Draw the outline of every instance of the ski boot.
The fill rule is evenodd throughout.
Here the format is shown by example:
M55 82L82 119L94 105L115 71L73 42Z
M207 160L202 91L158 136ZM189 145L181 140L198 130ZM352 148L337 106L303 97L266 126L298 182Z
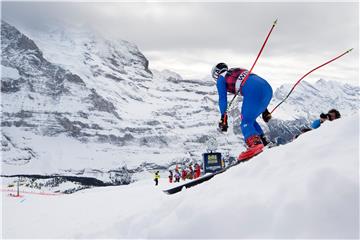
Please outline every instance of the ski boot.
M264 135L266 134L262 134L261 136L260 134L260 138L264 146L267 146L270 142L266 136Z
M263 151L264 145L262 142L261 138L257 135L253 135L246 140L246 143L248 147L248 149L240 154L238 157L238 161L243 161L247 160Z

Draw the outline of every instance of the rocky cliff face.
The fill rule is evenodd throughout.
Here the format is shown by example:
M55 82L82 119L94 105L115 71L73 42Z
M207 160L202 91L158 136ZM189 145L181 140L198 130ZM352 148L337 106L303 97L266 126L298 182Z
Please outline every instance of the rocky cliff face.
M63 68L48 61L44 58L43 54L33 41L13 27L3 21L1 27L2 71L1 82L2 104L2 124L4 141L10 142L11 138L5 129L17 128L32 132L37 135L42 136L56 136L63 133L68 136L75 137L81 140L83 136L94 137L97 135L85 132L102 128L95 122L100 118L112 118L120 120L120 118L113 103L100 96L94 88L89 88L79 76ZM90 110L93 114L89 117ZM11 159L5 159L7 162Z
M95 179L107 184L125 184L142 177L149 177L146 170L165 169L176 162L191 161L200 161L202 153L206 151L206 142L211 138L216 138L219 143L219 150L235 157L243 148L239 127L239 110L235 107L231 112L230 123L234 134L222 135L215 130L219 119L216 88L212 80L198 80L182 79L180 75L169 71L150 71L148 61L135 45L122 40L110 40L82 30L60 29L52 29L46 32L26 32L26 35L2 20L1 27L1 47L2 51L1 72L2 175L63 176L67 179L74 177L90 178L82 182L91 182ZM313 85L304 82L274 115L273 125L264 127L267 131L271 130L270 138L279 143L285 143L301 128L322 112L334 108L339 108L343 115L350 114L359 110L359 88L352 86L322 80ZM283 86L275 92L272 107L287 94L290 86Z

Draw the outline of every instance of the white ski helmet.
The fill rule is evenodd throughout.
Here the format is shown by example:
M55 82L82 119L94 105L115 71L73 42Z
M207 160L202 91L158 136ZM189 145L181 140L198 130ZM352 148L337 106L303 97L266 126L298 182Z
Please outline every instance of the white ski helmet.
M217 79L221 73L222 73L228 70L228 66L224 63L219 63L217 64L213 67L211 72L212 76L216 81Z

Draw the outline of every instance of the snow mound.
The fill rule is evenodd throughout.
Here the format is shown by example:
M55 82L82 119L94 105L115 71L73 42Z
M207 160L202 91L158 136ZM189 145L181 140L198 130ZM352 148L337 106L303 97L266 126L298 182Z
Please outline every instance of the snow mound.
M319 129L303 134L295 141L289 144L267 150L256 158L235 167L205 183L174 195L166 195L155 187L151 179L142 181L126 186L90 189L70 195L50 196L27 195L21 199L3 197L3 237L8 238L125 238L359 238L359 116L357 115L322 124ZM166 181L167 176L162 176L160 185Z

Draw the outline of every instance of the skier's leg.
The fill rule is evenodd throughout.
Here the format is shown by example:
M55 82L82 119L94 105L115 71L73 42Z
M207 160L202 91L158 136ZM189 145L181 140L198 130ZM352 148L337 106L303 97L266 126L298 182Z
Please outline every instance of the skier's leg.
M271 99L272 95L272 90L270 86L266 81L255 75L251 75L243 88L243 103L241 111L242 117L241 128L246 142L248 146L248 149L240 154L238 158L241 161L246 160L262 152L264 146L262 141L260 137L263 132L260 126L256 121L256 118L265 110Z
M254 127L258 133L260 135L264 135L264 133L261 127L255 119L254 123Z
M262 129L256 121L256 119L261 113L265 111L272 97L272 89L270 85L263 79L256 75L251 74L248 80L244 86L242 91L244 96L243 101L242 110L241 108L242 118L241 127L245 140L250 136L255 135L259 135L263 134Z
M253 99L245 97L244 97L242 106L241 111L242 115L241 116L242 120L240 125L244 138L245 142L250 136L257 135L259 134L255 128L254 124L256 117L257 117L253 107L254 103Z

